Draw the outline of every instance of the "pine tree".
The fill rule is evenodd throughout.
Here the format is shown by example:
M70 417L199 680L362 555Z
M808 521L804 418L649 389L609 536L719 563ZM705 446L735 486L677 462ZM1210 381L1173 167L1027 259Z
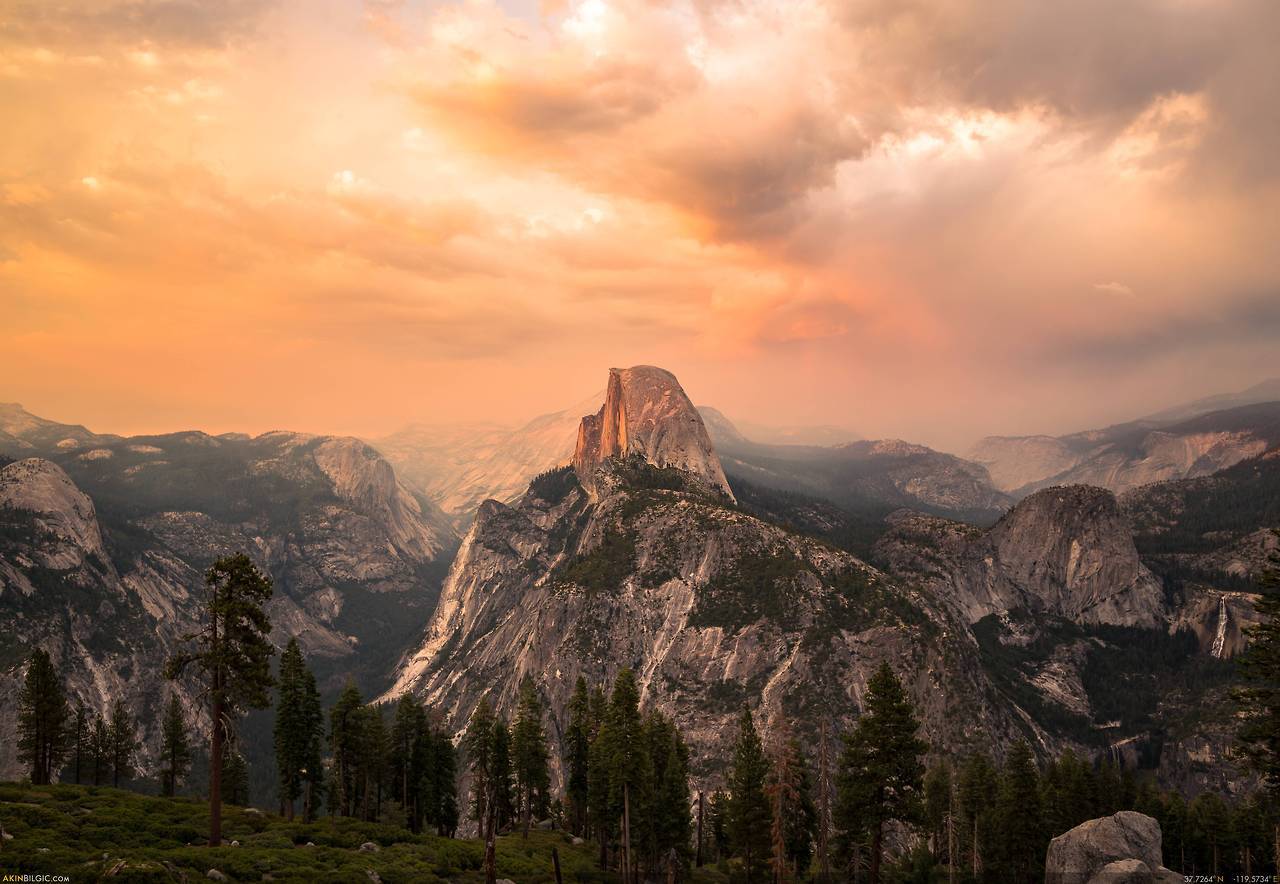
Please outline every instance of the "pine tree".
M671 857L681 866L688 864L692 831L689 800L688 757L687 747L672 723L668 731L666 743L666 756L661 766L661 772L654 783L653 824L656 834L656 857L661 863ZM677 869L669 869L669 876L682 877Z
M516 817L516 806L513 768L511 754L511 732L505 721L498 718L492 732L492 769L491 773L497 830L501 831L512 827Z
M1225 856L1229 854L1233 839L1231 814L1223 801L1216 793L1202 791L1190 804L1188 810L1189 833L1188 839L1192 862L1191 874L1210 876L1210 880L1214 880L1221 874Z
M31 654L23 686L19 695L17 730L18 760L29 765L31 781L36 785L49 784L70 747L73 734L68 725L70 711L62 686L48 654L41 648Z
M161 755L163 764L162 773L162 793L169 797L175 796L178 780L184 777L190 765L190 748L188 743L185 719L180 702L176 693L171 693L162 727Z
M334 768L334 781L336 806L342 816L352 816L357 795L358 779L362 758L363 700L353 681L349 679L330 713L329 739Z
M223 775L220 782L220 799L230 805L245 806L249 804L248 783L248 769L246 760L238 750L233 737L224 744Z
M1280 552L1272 552L1267 569L1263 570L1257 581L1260 597L1254 606L1261 621L1245 630L1250 643L1240 658L1238 666L1245 684L1235 692L1235 698L1240 707L1242 723L1237 734L1241 753L1260 775L1274 802L1280 804ZM1280 865L1280 818L1273 827L1273 851Z
M92 727L87 708L81 703L77 705L73 728L73 761L74 781L77 785L81 783L85 768L91 763Z
M91 739L93 776L93 785L98 786L103 784L111 775L111 737L109 727L102 717L98 714L95 718Z
M924 796L924 813L931 850L936 861L940 864L947 860L947 839L946 832L952 797L952 776L950 764L945 760L939 760L929 767L923 782Z
M1039 778L1029 744L1019 741L1012 747L1001 776L995 811L1001 847L999 854L1000 866L1005 879L1031 882L1041 878L1044 866L1044 855L1047 844L1041 813Z
M134 722L126 707L122 701L118 700L113 704L109 726L110 762L113 786L119 787L121 780L127 780L133 776L134 770L133 763L138 744L134 729Z
M429 745L432 753L429 767L432 780L432 812L431 821L436 827L437 834L446 837L453 837L459 822L459 813L457 797L457 779L456 756L454 746L447 732L441 729L433 731Z
M227 737L237 712L243 708L265 708L269 703L268 690L272 683L269 661L274 650L268 639L271 627L263 607L272 595L272 581L260 573L246 554L238 554L215 561L206 574L205 627L184 639L196 642L197 650L180 653L167 662L166 677L177 678L193 663L205 676L211 702L212 735L210 753L210 847L221 845L221 778Z
M714 859L718 862L729 854L729 846L727 824L727 810L728 798L722 790L716 790L712 794L708 803L708 819L711 839L711 843L714 849Z
M599 745L598 764L604 765L599 775L607 790L604 798L602 823L606 831L617 832L620 840L622 873L625 882L631 883L637 875L638 856L634 848L636 836L641 830L635 815L649 802L648 790L653 781L652 766L639 709L639 693L633 671L628 668L620 671L616 678L597 741Z
M485 843L484 870L486 884L493 884L496 879L496 831L498 824L498 810L497 781L494 755L496 731L506 729L497 720L487 699L482 699L473 712L463 739L463 746L467 754L473 782L472 813L479 826L480 836Z
M569 816L571 832L577 836L585 836L587 823L587 807L589 792L589 758L592 730L590 699L585 678L579 676L568 705L569 720L564 739L566 782L565 801Z
M922 819L923 755L928 746L916 736L919 726L902 685L887 664L883 663L869 681L865 711L859 718L852 733L846 736L837 779L838 793L835 817L838 835L846 855L856 854L856 845L866 842L869 848L869 878L872 884L879 882L885 824L891 821L915 823Z
M996 771L990 759L983 754L974 754L967 759L961 771L957 793L960 816L960 842L967 857L966 867L971 870L973 879L977 879L990 860L994 847L993 816L998 787Z
M360 781L363 799L361 817L366 821L375 821L381 812L382 794L386 770L386 761L389 743L382 707L376 705L365 707L360 737L361 745Z
M527 838L533 817L545 815L549 802L550 780L548 766L548 751L542 718L543 712L534 682L527 674L521 681L519 691L520 695L516 719L512 729L511 750L519 810L523 818L523 837Z
M424 783L423 754L431 749L425 711L420 703L407 692L398 701L390 733L389 771L393 797L400 802L412 831L420 831L425 806L421 794Z
M326 774L323 760L324 750L324 714L314 674L308 669L304 669L302 700L302 715L300 719L300 727L306 736L304 743L303 766L299 772L303 780L303 821L309 823L314 819L316 805L325 792Z
M764 881L766 875L771 837L772 816L765 788L768 766L750 709L744 705L739 721L739 733L735 745L729 781L729 795L726 810L726 827L730 848L743 862L746 882Z
M288 819L293 820L295 803L303 791L303 770L306 766L312 736L306 727L305 664L301 650L296 638L291 638L281 656L278 679L278 688L273 736L278 781L277 786L283 814Z
M800 746L783 719L779 719L774 728L769 754L769 770L765 790L770 802L772 821L771 835L773 880L776 884L785 884L796 879L806 870L812 855L812 840L816 814L811 797L809 779Z

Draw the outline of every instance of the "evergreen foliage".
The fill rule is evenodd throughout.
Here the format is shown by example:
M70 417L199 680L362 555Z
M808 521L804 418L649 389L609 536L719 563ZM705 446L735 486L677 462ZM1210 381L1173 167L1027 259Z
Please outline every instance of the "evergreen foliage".
M75 735L68 723L70 712L62 686L48 653L41 649L36 649L31 656L18 702L17 737L18 760L28 766L32 783L38 785L51 783L54 772L58 771Z
M768 797L765 790L769 767L750 709L745 705L739 718L739 731L735 745L729 777L729 790L725 822L730 850L742 863L745 882L764 881L768 866L773 822Z
M568 814L570 830L577 836L585 837L587 829L588 775L590 746L595 734L590 698L585 678L579 676L568 705L568 725L564 736L565 804Z
M835 814L838 846L846 859L855 860L862 844L868 848L870 883L879 882L885 824L893 821L910 824L922 821L923 755L928 746L916 736L919 726L902 684L884 662L868 681L865 709L851 733L846 735L837 777L837 799Z
M267 637L272 629L263 607L272 595L272 580L262 575L246 555L238 554L216 560L206 573L205 626L184 639L195 644L195 649L181 652L169 660L166 666L166 677L177 678L193 665L200 671L208 687L211 704L212 734L210 753L210 844L217 847L221 842L221 776L228 734L239 711L266 707L269 703L267 692L272 683L269 661L274 650Z
M305 663L297 638L291 638L281 656L278 678L273 737L278 783L278 794L286 817L292 819L296 802L302 796L304 777L302 771L307 769L316 724L309 720L309 712L306 693Z
M178 781L185 776L190 766L191 755L185 718L177 693L171 693L163 721L161 743L161 760L163 765L161 773L162 794L171 798L175 795Z
M112 706L110 721L108 725L110 765L113 786L118 788L122 781L128 781L134 774L134 760L138 747L133 719L124 703L118 699Z
M527 838L533 818L545 816L550 804L550 777L548 765L549 755L543 723L543 707L532 678L526 674L520 684L518 710L511 734L511 749L518 810L523 820L523 835Z

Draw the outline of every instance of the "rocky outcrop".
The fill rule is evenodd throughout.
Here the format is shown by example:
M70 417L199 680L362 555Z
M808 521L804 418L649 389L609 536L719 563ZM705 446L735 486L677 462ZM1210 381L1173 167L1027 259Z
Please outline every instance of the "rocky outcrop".
M971 622L1016 609L1053 614L1077 623L1155 627L1165 622L1166 614L1162 585L1140 560L1130 529L1110 492L1085 486L1047 488L1021 502L986 533L935 518L905 512L891 517L891 531L877 544L880 554L900 569L929 574L943 596Z
M0 508L11 510L10 521L19 511L29 515L29 549L34 561L47 568L62 569L77 568L91 555L101 564L107 560L93 501L77 488L65 471L52 462L39 458L29 458L14 462L0 469Z
M1161 832L1158 822L1149 816L1131 811L1123 811L1111 816L1088 821L1051 840L1046 858L1045 877L1046 884L1165 884L1183 879L1162 865Z
M653 366L637 366L626 369L611 369L604 402L599 412L582 418L572 463L582 485L593 493L597 488L596 472L607 459L636 456L655 466L676 468L732 500L733 496L701 416L671 373Z

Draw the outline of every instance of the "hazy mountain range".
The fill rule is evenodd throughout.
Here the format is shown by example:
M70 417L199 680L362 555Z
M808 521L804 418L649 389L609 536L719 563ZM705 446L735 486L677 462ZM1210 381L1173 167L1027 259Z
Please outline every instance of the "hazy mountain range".
M421 692L459 728L481 694L507 709L522 674L533 674L557 717L578 674L598 683L628 665L639 674L646 698L674 715L689 738L700 777L716 774L700 761L722 752L729 719L744 700L768 716L785 712L810 732L823 715L852 716L873 666L891 660L920 706L930 741L956 752L978 741L998 749L1023 736L1046 750L1112 751L1178 782L1232 781L1222 756L1228 731L1223 689L1252 613L1249 581L1274 545L1280 514L1280 403L1204 400L1205 414L1176 413L1071 436L985 440L972 460L898 440L858 440L829 445L761 442L713 408L696 409L670 372L642 366L611 372L599 397L516 427L411 428L375 442L280 432L253 436L189 432L124 438L40 419L15 405L0 406L0 626L17 638L0 658L0 741L8 748L21 667L32 646L44 647L61 663L73 696L98 709L123 695L143 722L156 722L164 687L153 673L198 614L201 572L219 553L244 549L276 580L271 612L279 644L297 634L331 692L351 673L367 692ZM139 732L151 752L158 734Z

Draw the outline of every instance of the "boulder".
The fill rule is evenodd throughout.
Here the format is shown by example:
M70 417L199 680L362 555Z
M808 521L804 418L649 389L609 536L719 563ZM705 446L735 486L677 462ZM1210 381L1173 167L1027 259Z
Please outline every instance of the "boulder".
M225 881L229 880L226 874L216 869L209 869L206 874L207 879L218 881Z
M378 852L380 849L379 845L373 842L369 841L362 843L358 849L361 852Z
M1088 884L1110 864L1125 860L1135 860L1146 866L1148 874L1153 875L1162 868L1161 831L1158 822L1149 816L1131 811L1123 811L1111 816L1087 821L1052 840L1048 848L1045 876L1046 884ZM1133 878L1137 881L1150 879ZM1114 878L1119 881L1130 879Z

